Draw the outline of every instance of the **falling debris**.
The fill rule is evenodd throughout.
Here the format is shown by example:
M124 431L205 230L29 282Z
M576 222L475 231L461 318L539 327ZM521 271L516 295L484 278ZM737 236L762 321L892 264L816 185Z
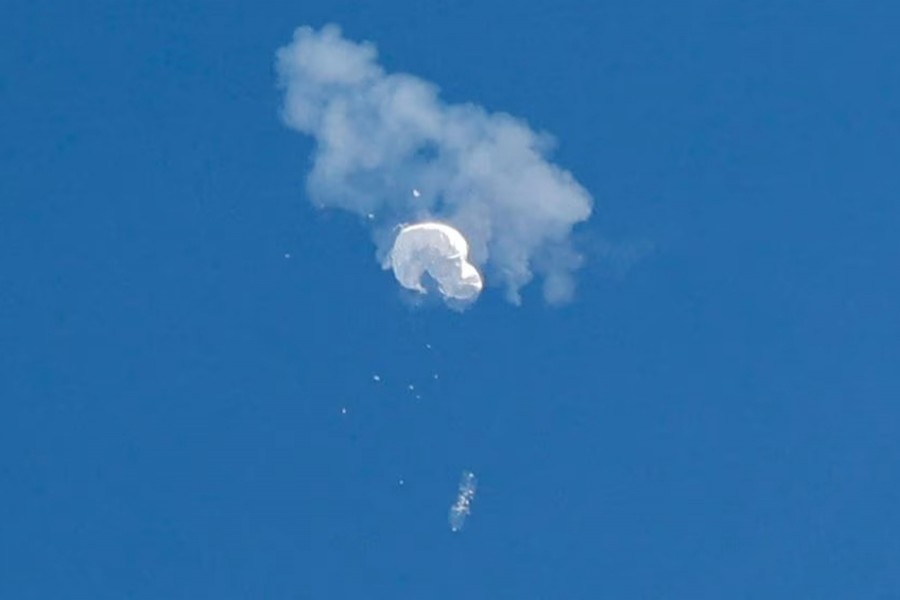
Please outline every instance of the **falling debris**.
M346 407L342 407L341 410L341 414L346 415L347 413L348 412Z
M400 479L399 480L399 485L402 486L403 486L405 482L404 481L402 478Z
M438 380L439 379L439 375L435 373L433 376L434 380Z
M466 239L458 230L444 223L432 222L425 222L403 227L396 237L390 256L386 259L385 268L392 268L396 278L403 287L423 294L428 293L422 282L427 273L437 285L438 291L447 299L467 301L474 300L481 292L483 285L482 277L476 268L468 260L469 248Z
M430 343L426 343L425 346L425 348L430 350L432 347Z
M412 192L413 196L417 198L419 198L421 194L420 193L417 189L413 189Z
M291 258L291 254L289 253L285 253L284 256L285 259L289 259Z
M374 382L379 382L381 381L381 377L377 374L374 374L372 378Z
M415 390L415 386L413 384L409 384L408 387L408 388L410 391L414 391Z
M448 518L451 531L456 532L460 531L463 527L467 517L471 511L471 503L474 497L477 486L477 481L475 475L469 471L463 471L459 484L456 502L450 507Z

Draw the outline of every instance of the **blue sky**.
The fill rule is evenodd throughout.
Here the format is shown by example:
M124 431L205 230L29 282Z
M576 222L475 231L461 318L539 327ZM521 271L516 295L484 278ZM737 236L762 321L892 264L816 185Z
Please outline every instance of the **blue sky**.
M672 598L900 598L900 420L898 239L900 183L900 50L894 32L900 9L890 2L651 2L439 2L321 3L32 2L8 0L0 28L0 598ZM281 124L273 60L297 26L339 23L349 39L376 42L383 66L436 82L444 99L509 112L558 138L553 160L571 171L594 197L594 215L573 236L586 259L572 304L548 308L536 284L525 288L518 308L492 288L467 312L410 308L390 273L380 270L365 224L350 214L313 209L304 188L314 142ZM451 534L446 517L463 469L475 471L480 485L464 532Z

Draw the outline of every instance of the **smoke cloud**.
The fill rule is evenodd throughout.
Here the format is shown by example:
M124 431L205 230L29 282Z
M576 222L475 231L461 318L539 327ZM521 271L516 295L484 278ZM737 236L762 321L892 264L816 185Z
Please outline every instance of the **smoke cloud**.
M567 172L546 159L553 143L548 135L531 130L526 123L505 113L492 113L474 104L448 104L440 100L436 85L405 73L387 73L377 62L377 50L370 42L357 43L344 38L339 27L330 24L321 29L298 27L290 44L277 51L277 73L285 94L282 115L287 126L315 138L317 143L307 184L309 197L316 205L352 211L370 221L379 263L390 269L389 255L400 224L439 221L459 230L469 243L469 260L481 271L487 284L503 286L511 302L520 302L520 289L537 275L543 279L545 300L552 303L568 301L574 289L573 274L581 262L570 241L572 227L590 217L592 200L588 192Z

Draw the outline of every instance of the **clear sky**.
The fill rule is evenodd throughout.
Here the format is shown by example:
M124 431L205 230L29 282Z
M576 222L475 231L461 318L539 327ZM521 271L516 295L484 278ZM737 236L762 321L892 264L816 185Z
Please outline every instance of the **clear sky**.
M900 240L900 52L897 2L769 1L431 1L233 2L5 0L0 33L0 599L277 599L889 599L900 598ZM314 209L304 188L314 141L282 124L274 56L300 25L340 24L349 39L376 43L385 69L415 74L440 86L444 100L513 114L559 140L552 159L573 173L594 198L594 215L573 234L585 261L570 305L548 307L537 284L524 287L518 308L492 286L463 314L438 306L410 307L390 273L380 269L365 221L344 212ZM462 471L474 471L479 484L466 527L452 534L446 518Z

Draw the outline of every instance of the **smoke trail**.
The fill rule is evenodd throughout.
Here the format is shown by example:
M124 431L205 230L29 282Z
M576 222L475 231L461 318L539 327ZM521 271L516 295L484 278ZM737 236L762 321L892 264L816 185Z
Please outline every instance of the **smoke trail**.
M277 52L277 70L284 93L283 118L288 126L316 138L317 145L308 182L308 193L316 205L348 210L370 219L380 262L387 267L397 224L427 221L445 222L463 233L470 247L470 260L484 275L487 283L505 287L510 301L519 303L519 290L537 274L543 277L545 300L558 303L570 298L574 285L572 275L581 263L569 240L573 226L589 218L592 201L589 193L568 173L545 159L552 143L548 135L532 131L524 122L504 113L490 113L474 104L452 105L440 101L436 86L412 75L385 72L378 62L374 45L346 40L337 26L329 25L320 30L300 26L291 43Z

